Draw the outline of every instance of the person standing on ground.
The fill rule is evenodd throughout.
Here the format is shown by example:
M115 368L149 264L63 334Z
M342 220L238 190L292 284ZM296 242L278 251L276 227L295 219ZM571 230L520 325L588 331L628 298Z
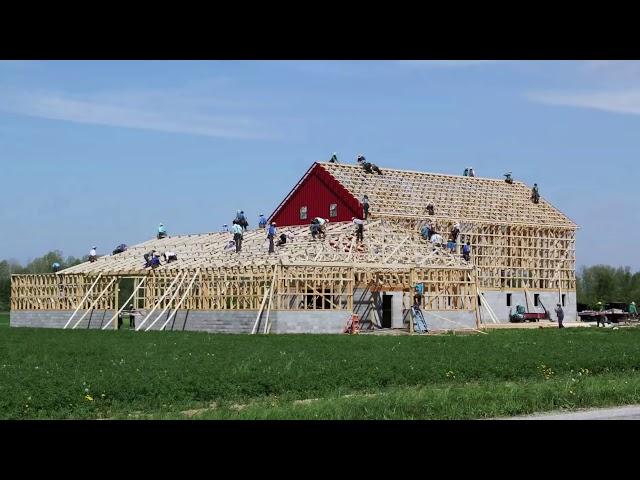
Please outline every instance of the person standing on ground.
M607 316L603 313L604 307L604 306L600 300L596 305L597 310L600 314L596 316L597 327L600 327L600 323L602 323L602 326L605 327L606 317Z
M352 217L352 221L356 226L356 241L358 241L362 242L363 240L363 232L364 222L363 220Z
M267 237L269 240L269 254L274 253L274 239L277 233L276 224L275 222L271 222L271 224L268 230L268 234Z
M130 304L129 307L129 328L135 328L135 315L136 313L134 309L132 304Z
M558 328L564 328L563 324L564 314L561 304L558 303L555 309L555 312L557 316L558 322Z
M634 301L632 301L629 305L628 311L629 311L630 316L634 318L637 317L638 312L637 311L636 305Z
M241 249L242 240L243 234L243 228L238 222L234 220L234 222L231 230L232 230L233 235L236 247L236 253L240 253Z
M363 198L363 204L364 216L364 220L367 220L370 206L369 205L369 199L367 195L365 194Z

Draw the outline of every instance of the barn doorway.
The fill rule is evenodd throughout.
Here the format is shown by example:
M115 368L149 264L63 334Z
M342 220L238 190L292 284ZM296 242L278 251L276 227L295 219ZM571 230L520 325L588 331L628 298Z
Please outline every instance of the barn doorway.
M391 295L383 294L382 299L382 319L381 324L382 328L391 328L392 324L392 300L393 296Z

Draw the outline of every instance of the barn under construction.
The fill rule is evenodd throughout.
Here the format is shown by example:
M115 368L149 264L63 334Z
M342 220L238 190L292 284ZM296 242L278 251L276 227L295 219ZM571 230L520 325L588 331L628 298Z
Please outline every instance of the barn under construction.
M120 254L103 257L53 274L12 276L10 326L114 329L119 312L131 305L141 314L135 329L190 330L236 333L340 333L354 313L364 329L413 329L411 308L414 286L423 284L422 310L430 330L477 329L488 323L509 322L509 312L522 304L531 312L551 311L558 302L564 307L566 321L576 320L575 259L575 223L543 199L533 204L529 187L520 182L507 183L502 180L383 169L383 175L367 174L360 166L318 162L313 164L270 216L288 241L269 255L263 229L245 231L240 254L229 248L230 233L214 233L174 236L139 244ZM437 232L447 232L458 222L460 233L454 252L425 240L419 232L427 220ZM143 267L143 254L151 250L176 252L178 259L153 269ZM370 205L362 242L357 242L352 217L363 218L363 195L367 194ZM325 238L312 239L308 226L313 217L329 218ZM463 260L460 247L468 241L471 247L470 261ZM434 205L434 214L428 214L428 204ZM133 286L123 295L125 284Z

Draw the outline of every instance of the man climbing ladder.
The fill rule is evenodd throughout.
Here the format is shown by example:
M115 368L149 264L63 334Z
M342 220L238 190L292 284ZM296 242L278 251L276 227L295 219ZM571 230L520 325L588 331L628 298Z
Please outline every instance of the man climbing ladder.
M428 333L428 329L423 315L420 308L422 303L423 291L424 284L420 283L415 286L412 310L414 324L414 328L417 333Z

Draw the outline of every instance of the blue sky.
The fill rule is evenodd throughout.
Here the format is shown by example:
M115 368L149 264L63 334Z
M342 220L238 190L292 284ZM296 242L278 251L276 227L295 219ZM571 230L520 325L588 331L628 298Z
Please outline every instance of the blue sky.
M379 166L457 174L471 164L479 176L501 178L505 170L530 185L537 181L542 195L580 225L577 247L577 265L604 263L640 269L640 255L635 247L640 235L637 161L640 155L640 62L632 61L149 61L0 61L0 153L2 194L0 198L0 258L13 258L24 262L54 248L79 257L97 244L99 253L108 253L119 243L135 244L154 236L158 222L164 222L171 235L217 231L222 223L229 223L238 207L244 209L253 225L259 213L270 214L314 160L326 160L335 150L342 162L353 162L359 152Z

